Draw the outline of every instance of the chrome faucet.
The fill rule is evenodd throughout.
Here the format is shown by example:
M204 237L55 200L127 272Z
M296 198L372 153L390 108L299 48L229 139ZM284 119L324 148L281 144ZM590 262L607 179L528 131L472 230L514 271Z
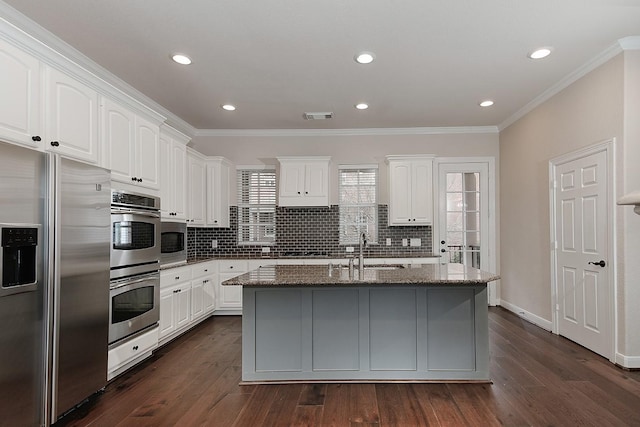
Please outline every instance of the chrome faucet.
M359 239L359 262L358 266L359 270L359 277L361 280L364 276L364 258L363 251L366 246L367 242L366 237L366 233L362 232Z

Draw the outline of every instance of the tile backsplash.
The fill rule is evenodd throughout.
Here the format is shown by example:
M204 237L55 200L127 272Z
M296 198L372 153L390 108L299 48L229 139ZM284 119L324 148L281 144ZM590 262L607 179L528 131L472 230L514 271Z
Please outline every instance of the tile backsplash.
M345 245L339 245L339 209L337 205L327 207L306 207L300 208L278 207L276 213L276 244L269 246L270 253L262 253L263 245L237 245L237 206L230 206L230 228L188 228L188 258L217 257L263 258L268 257L329 257L336 258L348 256ZM378 205L378 244L368 245L365 250L366 257L404 256L411 257L428 255L432 253L432 228L428 226L416 226L388 227L388 205ZM421 246L409 246L409 240L420 238ZM407 246L403 246L403 239L407 239ZM217 247L213 248L212 241L215 241ZM390 239L391 245L387 246L387 239ZM359 252L356 244L354 253Z

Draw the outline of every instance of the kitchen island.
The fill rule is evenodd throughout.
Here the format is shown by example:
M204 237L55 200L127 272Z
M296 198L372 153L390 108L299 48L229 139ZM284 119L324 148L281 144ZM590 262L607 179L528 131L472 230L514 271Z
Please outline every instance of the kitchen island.
M356 381L474 381L489 382L488 316L486 284L499 276L458 264L426 264L409 266L367 266L361 278L357 268L351 275L348 268L323 266L266 266L223 282L222 286L243 286L243 369L242 378L244 382L285 382L306 381L329 382Z

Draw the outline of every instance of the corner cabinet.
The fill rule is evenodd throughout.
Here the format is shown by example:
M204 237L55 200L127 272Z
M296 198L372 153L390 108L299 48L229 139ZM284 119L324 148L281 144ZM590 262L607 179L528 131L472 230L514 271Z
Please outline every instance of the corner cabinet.
M0 40L0 67L3 71L0 83L0 139L38 149L42 147L41 110L41 98L40 80L41 76L39 60L2 40Z
M102 98L102 105L101 105L103 153L102 166L112 170L112 180L135 186L155 190L160 188L159 125L138 115L127 108L107 98Z
M433 225L433 156L387 156L389 183L389 209L388 222L389 226L412 226Z
M226 159L222 157L209 157L206 163L207 175L207 189L206 193L207 207L207 225L211 227L229 227L229 190L231 163Z
M190 139L187 136L170 127L163 125L160 131L159 145L160 157L160 180L161 214L163 219L176 220L185 220L187 216L187 149L186 145Z
M98 93L82 83L57 70L50 67L45 67L46 97L45 122L46 132L45 150L62 154L87 163L97 164L99 159L98 152L98 126L99 118Z
M277 157L280 163L279 184L279 206L329 206L329 169L330 157Z

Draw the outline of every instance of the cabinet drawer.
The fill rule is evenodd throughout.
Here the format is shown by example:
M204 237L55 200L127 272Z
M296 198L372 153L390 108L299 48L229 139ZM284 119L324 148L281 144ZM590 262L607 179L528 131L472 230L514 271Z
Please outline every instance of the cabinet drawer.
M180 267L178 268L174 268L167 270L161 272L161 288L165 288L182 282L191 280L192 275L192 271L191 267Z
M224 260L219 262L219 273L236 273L241 274L247 271L248 265L246 260Z
M198 264L192 266L192 278L196 278L205 276L217 273L216 266L216 262L207 262Z
M158 341L159 337L158 332L159 328L156 327L151 330L133 338L108 351L108 370L112 371L143 355L158 346Z

